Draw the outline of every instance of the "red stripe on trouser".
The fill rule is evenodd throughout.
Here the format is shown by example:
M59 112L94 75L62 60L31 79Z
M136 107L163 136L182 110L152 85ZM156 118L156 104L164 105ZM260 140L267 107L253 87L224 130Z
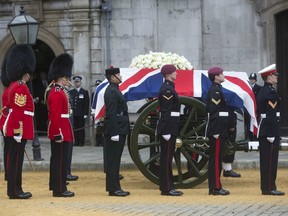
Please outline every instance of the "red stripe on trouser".
M269 177L269 181L268 179L269 186L268 184L269 191L271 191L271 178L272 164L273 150L273 144L271 144L270 156L269 161L269 173L268 171L269 175L268 173Z
M219 162L220 152L220 138L219 136L216 140L215 147L215 185L217 189L220 189L220 173L219 166L220 160Z

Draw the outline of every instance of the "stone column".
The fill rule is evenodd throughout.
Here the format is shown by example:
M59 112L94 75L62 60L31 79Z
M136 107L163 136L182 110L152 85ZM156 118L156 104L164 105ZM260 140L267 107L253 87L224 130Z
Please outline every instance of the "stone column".
M74 64L73 68L74 68L73 75L79 75L83 77L82 82L82 87L90 92L91 79L90 62L91 64L90 55L90 23L89 15L90 13L89 4L89 0L83 0L79 1L73 0L71 3L71 11L70 9L72 19L71 19L73 35L73 46ZM86 143L91 141L91 132L90 128L86 128L85 131ZM90 118L87 118L85 125L91 125Z

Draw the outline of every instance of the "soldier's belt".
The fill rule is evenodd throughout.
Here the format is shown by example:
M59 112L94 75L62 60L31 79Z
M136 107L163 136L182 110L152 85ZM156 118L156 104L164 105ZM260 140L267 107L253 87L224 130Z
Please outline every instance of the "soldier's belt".
M170 116L171 115L173 117L179 117L180 116L180 112L171 112Z
M28 111L25 110L24 113L26 115L32 116L33 117L34 116L34 112Z
M262 119L267 118L267 117L266 113L262 114L260 116ZM280 117L280 112L276 112L276 117Z
M219 116L224 117L228 117L229 115L229 113L227 112L219 112Z
M61 118L69 118L69 114L61 114Z

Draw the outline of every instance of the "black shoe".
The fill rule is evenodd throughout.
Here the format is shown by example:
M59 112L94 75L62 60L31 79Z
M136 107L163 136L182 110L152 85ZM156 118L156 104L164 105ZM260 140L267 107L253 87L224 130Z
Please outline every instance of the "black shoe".
M67 175L66 180L69 181L74 181L78 180L79 177L74 175Z
M33 196L32 195L30 192L24 192L19 194L18 194L14 196L9 196L9 199L28 199Z
M170 196L179 196L183 195L183 192L179 191L177 191L174 189L171 190L167 192L161 191L161 195Z
M209 195L228 195L231 193L227 190L225 190L221 188L222 189L209 190Z
M125 179L124 178L124 176L120 174L119 175L119 180Z
M66 185L69 185L70 183L66 181Z
M281 191L275 190L271 190L273 191L262 191L262 195L269 195L280 196L285 195L285 193Z
M62 192L53 192L53 196L56 197L72 197L76 195L74 193L69 191L65 191L65 192L60 193Z
M223 174L223 176L226 177L241 177L241 174L237 173L232 170L226 171L224 169Z
M111 192L109 192L109 196L121 196L122 197L130 195L130 192L123 191L122 189L119 190Z

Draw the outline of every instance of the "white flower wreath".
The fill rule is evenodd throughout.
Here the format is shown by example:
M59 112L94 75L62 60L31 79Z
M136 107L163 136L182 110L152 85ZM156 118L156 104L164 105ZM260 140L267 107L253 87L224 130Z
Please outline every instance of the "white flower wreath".
M177 54L169 52L170 53L158 52L153 52L151 50L149 54L141 55L137 56L133 58L131 63L130 68L161 68L163 65L168 64L172 64L178 69L187 70L191 70L194 68L191 64L184 56L180 56Z

